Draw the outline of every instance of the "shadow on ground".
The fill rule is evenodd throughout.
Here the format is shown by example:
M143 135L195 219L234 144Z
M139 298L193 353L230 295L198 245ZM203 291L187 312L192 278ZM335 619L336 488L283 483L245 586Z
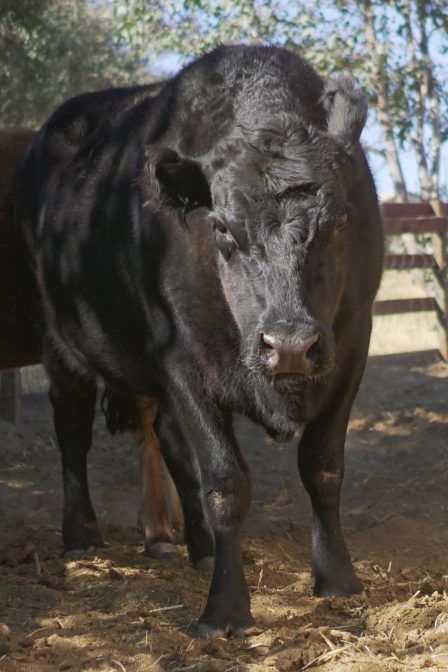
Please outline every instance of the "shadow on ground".
M25 399L23 422L18 428L0 422L0 510L2 515L0 547L0 619L10 630L0 629L0 670L24 670L31 672L58 670L109 671L184 670L211 671L320 669L335 671L448 670L448 609L447 590L448 506L448 367L442 364L420 367L377 364L371 361L353 412L347 444L346 476L343 499L343 523L357 570L366 587L367 599L318 600L312 597L309 564L310 508L296 470L296 445L274 445L257 426L237 418L237 432L252 471L254 483L253 503L244 538L244 559L258 629L247 640L206 642L194 639L194 629L206 597L209 577L193 571L185 560L166 565L144 556L142 541L135 530L138 484L137 450L130 436L110 438L98 416L89 467L92 495L108 546L73 558L61 558L60 516L62 499L59 457L53 438L50 407L44 395L30 395Z

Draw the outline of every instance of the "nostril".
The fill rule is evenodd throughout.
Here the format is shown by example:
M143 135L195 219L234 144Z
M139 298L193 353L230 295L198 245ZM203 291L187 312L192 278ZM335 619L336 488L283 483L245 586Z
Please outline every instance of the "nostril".
M306 358L312 360L319 356L320 352L320 337L319 333L317 333L307 339L304 344L304 354Z
M268 334L260 333L260 345L265 349L270 349L274 350L278 341L275 337Z

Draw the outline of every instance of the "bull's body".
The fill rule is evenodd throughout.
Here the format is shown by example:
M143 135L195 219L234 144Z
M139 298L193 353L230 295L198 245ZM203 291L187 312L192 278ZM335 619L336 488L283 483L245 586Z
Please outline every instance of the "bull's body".
M322 105L323 84L310 67L287 51L271 48L220 48L185 69L158 91L147 88L82 96L63 105L42 129L27 156L19 178L17 203L29 265L28 279L45 364L49 373L56 429L62 453L65 485L64 538L68 547L85 546L101 540L87 490L85 459L90 443L96 379L103 379L120 395L148 394L161 400L158 430L163 452L182 499L189 552L194 564L215 553L215 566L209 600L201 621L202 632L238 632L252 622L239 549L239 531L250 502L250 480L232 429L232 411L240 411L260 423L275 437L288 435L304 423L298 466L314 507L313 564L317 594L344 594L360 590L342 537L338 514L346 425L365 363L371 327L371 307L381 272L382 237L376 196L368 166L357 142L362 124L350 117L352 107L364 114L359 96L351 102L331 91ZM210 209L227 223L212 228L207 213ZM344 208L345 232L331 228ZM301 191L289 198L298 183Z
M31 129L20 128L16 129L0 129L0 361L0 371L15 367L21 367L40 362L39 343L32 331L30 323L30 307L24 298L19 268L21 263L17 234L13 222L13 187L16 168L35 134ZM132 430L139 448L141 472L141 494L137 526L144 532L146 550L151 555L164 557L174 555L172 526L181 532L183 518L178 496L160 453L159 443L153 427L158 409L157 399L139 397L133 405ZM109 413L108 422L112 431L117 430ZM129 91L124 91L124 97L128 95Z

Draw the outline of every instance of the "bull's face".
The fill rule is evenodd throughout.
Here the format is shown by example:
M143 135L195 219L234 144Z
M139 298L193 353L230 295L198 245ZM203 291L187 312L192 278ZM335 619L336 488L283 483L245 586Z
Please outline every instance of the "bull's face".
M218 250L218 266L223 291L242 338L242 358L252 371L280 380L286 376L315 377L327 373L333 364L333 324L344 287L348 214L345 202L330 184L311 183L288 187L276 194L248 194L244 187L243 173L229 191L220 185L213 194L214 209L210 217Z
M344 291L347 243L350 232L350 211L347 195L353 181L353 157L366 116L365 97L350 78L343 76L329 82L324 96L328 128L327 133L308 131L294 115L280 114L264 117L252 123L250 128L240 127L235 142L226 140L224 166L211 177L211 189L213 208L210 217L219 254L219 272L224 294L242 336L242 357L249 368L278 382L294 377L304 379L320 377L331 371L334 359L334 323Z
M242 122L197 165L190 161L188 170L189 182L181 181L183 193L178 194L178 206L208 205L210 212L209 219L216 245L219 276L226 301L241 335L241 358L249 369L276 382L311 379L325 375L332 369L334 357L334 323L344 291L347 241L350 234L350 216L347 195L353 181L353 157L366 115L365 97L350 78L343 76L329 81L321 101L327 112L327 131L307 130L296 115L281 113L261 116L246 127ZM179 168L179 159L174 156L156 176L171 184Z

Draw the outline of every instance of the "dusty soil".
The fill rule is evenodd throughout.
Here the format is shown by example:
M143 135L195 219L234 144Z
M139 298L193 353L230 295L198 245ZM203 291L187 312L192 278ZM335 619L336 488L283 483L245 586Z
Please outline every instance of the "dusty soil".
M48 404L44 395L27 397L22 425L17 428L0 421L0 623L0 670L108 672L169 671L226 672L274 670L297 671L319 667L324 672L361 672L427 670L448 670L448 365L436 364L423 368L380 364L371 361L353 414L347 448L347 471L343 500L343 523L356 568L366 587L366 599L315 599L311 594L312 583L309 570L310 508L296 473L295 445L276 446L256 427L239 419L238 432L253 474L254 499L244 538L244 558L257 628L247 639L204 641L194 638L196 621L205 603L209 576L193 571L185 560L167 564L145 557L141 537L135 530L138 483L137 451L130 437L109 438L99 416L90 462L90 479L93 498L108 546L76 557L60 558L61 477Z

